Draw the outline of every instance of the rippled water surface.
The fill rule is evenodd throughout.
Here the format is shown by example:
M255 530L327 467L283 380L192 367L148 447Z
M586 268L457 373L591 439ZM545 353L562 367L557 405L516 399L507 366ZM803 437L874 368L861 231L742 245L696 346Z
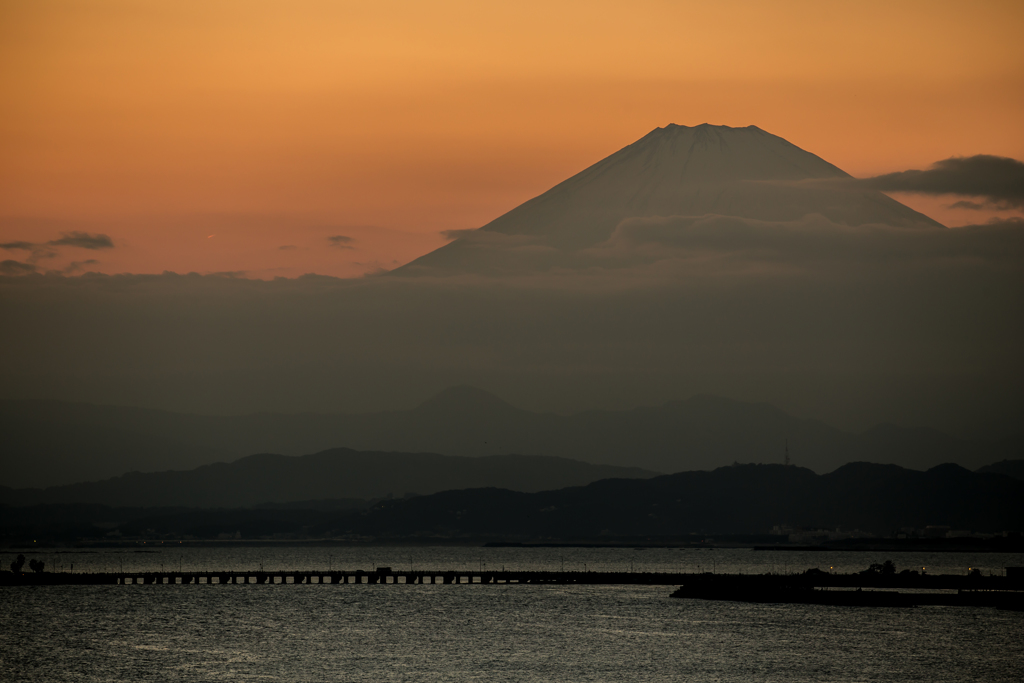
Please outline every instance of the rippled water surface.
M0 681L360 681L383 680L434 681L1020 681L1024 675L1024 614L981 608L845 608L797 605L763 605L671 599L667 587L483 585L193 585L0 587ZM380 548L351 568L419 563L447 558L453 568L470 568L504 559L537 564L513 568L555 568L574 560L613 565L675 551L581 551L581 556L555 549L425 549ZM289 554L324 553L326 562L355 561L369 550L276 549ZM253 549L203 550L222 561L235 552L242 562ZM693 551L741 558L752 551ZM148 562L170 562L147 553Z

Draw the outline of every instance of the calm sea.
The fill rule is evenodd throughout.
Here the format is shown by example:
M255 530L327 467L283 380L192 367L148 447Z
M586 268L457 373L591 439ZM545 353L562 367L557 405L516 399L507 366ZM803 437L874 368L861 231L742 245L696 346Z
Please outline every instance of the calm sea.
M467 585L247 585L0 587L0 681L467 681L1015 681L1024 679L1024 614L977 608L918 607L908 609L749 604L670 599L667 587ZM24 553L59 571L174 569L371 569L378 566L420 569L540 569L641 571L796 572L812 567L847 572L892 558L899 569L927 567L928 573L959 573L977 565L985 574L1024 564L1021 555L822 553L758 552L747 550L397 548L168 548ZM0 557L5 566L15 555L5 552Z

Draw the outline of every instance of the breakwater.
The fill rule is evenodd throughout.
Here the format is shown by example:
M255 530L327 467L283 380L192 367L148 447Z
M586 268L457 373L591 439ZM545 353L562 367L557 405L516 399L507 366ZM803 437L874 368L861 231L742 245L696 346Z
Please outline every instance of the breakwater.
M671 597L677 598L764 603L790 603L844 606L905 607L930 605L943 606L983 606L1017 610L1024 610L1024 584L1018 577L969 575L923 575L912 573L891 576L868 573L864 574L836 575L823 572L809 572L804 574L785 576L759 575L699 575L685 577Z
M676 585L685 574L644 572L589 572L425 570L406 571L378 568L371 571L362 570L348 571L197 571L70 573L65 572L47 573L0 573L0 584L15 585L144 585L193 584L216 585L241 584L293 585L311 584L332 585L373 584L409 585L418 584L536 584Z
M1024 590L1024 580L1017 574L1010 576L985 576L975 573L964 575L906 573L891 575L872 573L836 574L813 570L799 574L745 574L645 572L457 570L396 570L389 567L379 567L374 570L282 570L278 571L244 570L81 572L0 572L0 585L180 585L184 584L219 585L257 584L262 585L338 585L378 584L397 585L432 584L455 585L488 584L533 585L675 585L697 594L732 593L738 595L813 588L987 591Z

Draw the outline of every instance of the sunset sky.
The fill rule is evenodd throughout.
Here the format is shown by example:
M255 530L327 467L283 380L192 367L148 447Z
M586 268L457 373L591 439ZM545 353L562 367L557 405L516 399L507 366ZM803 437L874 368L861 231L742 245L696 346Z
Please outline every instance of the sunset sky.
M0 253L44 272L241 272L252 278L293 277L309 272L346 277L395 267L446 243L441 231L476 228L664 124L758 125L860 177L928 166L947 157L989 154L1024 159L1024 2L672 2L663 0L487 3L441 0L430 2L258 1L2 0L0 12L0 243L24 245ZM896 196L950 227L1021 213L948 209L955 197ZM109 236L111 246L82 247L81 234Z

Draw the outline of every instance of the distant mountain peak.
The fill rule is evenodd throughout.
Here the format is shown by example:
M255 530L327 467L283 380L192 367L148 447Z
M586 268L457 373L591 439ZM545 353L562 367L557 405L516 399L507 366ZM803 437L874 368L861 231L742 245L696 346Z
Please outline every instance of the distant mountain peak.
M754 126L738 128L707 124L691 127L671 123L656 130L483 226L393 272L400 275L433 270L452 272L515 272L551 268L583 250L605 243L625 220L639 218L722 216L768 222L795 222L813 214L840 225L943 226L877 191L844 183L850 176L836 166L782 138Z
M725 132L736 131L757 131L765 134L770 135L756 126L752 125L739 127L717 124L713 124L705 122L694 126L688 126L683 124L669 123L664 126L653 129L647 136L651 136L666 132L686 131L690 130L703 133L715 131L721 131Z

